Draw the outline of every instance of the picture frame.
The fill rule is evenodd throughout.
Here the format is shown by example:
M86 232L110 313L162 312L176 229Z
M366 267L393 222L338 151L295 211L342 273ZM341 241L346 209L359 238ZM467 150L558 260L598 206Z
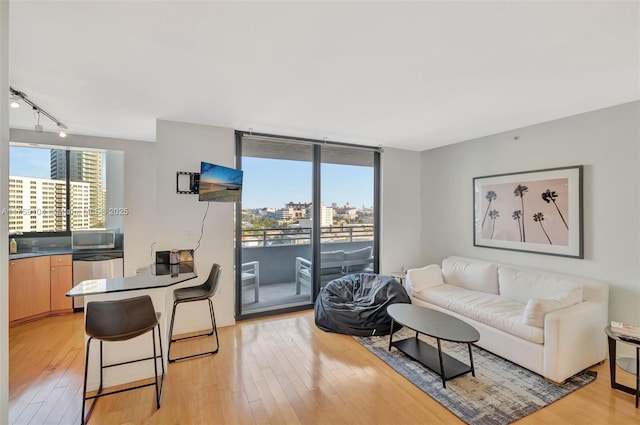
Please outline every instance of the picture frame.
M583 234L583 165L500 174L473 178L473 218L474 246L559 256L584 259Z

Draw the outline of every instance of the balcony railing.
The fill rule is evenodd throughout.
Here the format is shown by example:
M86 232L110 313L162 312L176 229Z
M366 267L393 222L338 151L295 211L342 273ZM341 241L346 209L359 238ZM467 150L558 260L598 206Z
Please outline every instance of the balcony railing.
M242 229L242 247L263 247L287 245L302 245L311 243L311 228L267 228L263 229ZM320 233L321 243L330 242L345 242L368 241L374 239L373 225L358 225L354 226L328 226L320 228Z

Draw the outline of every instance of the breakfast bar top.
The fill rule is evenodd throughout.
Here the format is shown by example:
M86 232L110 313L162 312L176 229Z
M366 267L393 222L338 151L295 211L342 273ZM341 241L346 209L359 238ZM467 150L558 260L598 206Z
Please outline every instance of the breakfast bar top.
M151 289L167 287L193 279L197 277L196 269L193 262L184 262L176 265L160 264L153 264L148 267L146 271L130 277L121 277L101 279L94 279L82 281L68 292L65 296L72 297L128 291Z

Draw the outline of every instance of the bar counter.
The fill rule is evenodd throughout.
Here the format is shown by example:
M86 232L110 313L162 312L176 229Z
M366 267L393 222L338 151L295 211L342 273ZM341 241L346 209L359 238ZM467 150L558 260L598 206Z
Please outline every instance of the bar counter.
M197 277L194 264L191 262L186 263L181 263L177 265L153 264L147 268L145 272L136 275L136 276L86 280L81 282L70 290L66 295L70 297L83 296L129 291L148 290L160 288L165 288Z
M145 295L149 295L153 302L156 312L160 313L160 327L165 366L167 368L168 333L170 317L173 304L173 292L174 286L197 278L196 268L192 262L171 265L154 264L138 271L137 275L130 277L84 280L70 290L66 295L70 297L83 296L86 303L93 301L104 301L117 300ZM127 341L117 342L108 342L104 344L104 365L146 357L152 357L151 333L148 333ZM109 387L154 377L154 369L152 361L137 363L106 369L104 373L103 383L105 387ZM94 390L98 388L99 380L99 350L97 344L93 344L90 352L87 386L88 390ZM89 338L85 334L85 347Z

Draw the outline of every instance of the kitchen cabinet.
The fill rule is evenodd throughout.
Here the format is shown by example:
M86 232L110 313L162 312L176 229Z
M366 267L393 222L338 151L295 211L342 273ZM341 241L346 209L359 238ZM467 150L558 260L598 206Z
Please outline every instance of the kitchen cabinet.
M11 324L17 324L53 313L72 312L72 300L65 295L72 287L72 255L53 255L13 260L9 260L9 320Z
M55 255L50 257L50 308L51 312L55 312L72 311L72 299L65 294L72 288L72 255Z
M43 256L9 261L9 322L43 314L50 312L50 260L48 256Z

